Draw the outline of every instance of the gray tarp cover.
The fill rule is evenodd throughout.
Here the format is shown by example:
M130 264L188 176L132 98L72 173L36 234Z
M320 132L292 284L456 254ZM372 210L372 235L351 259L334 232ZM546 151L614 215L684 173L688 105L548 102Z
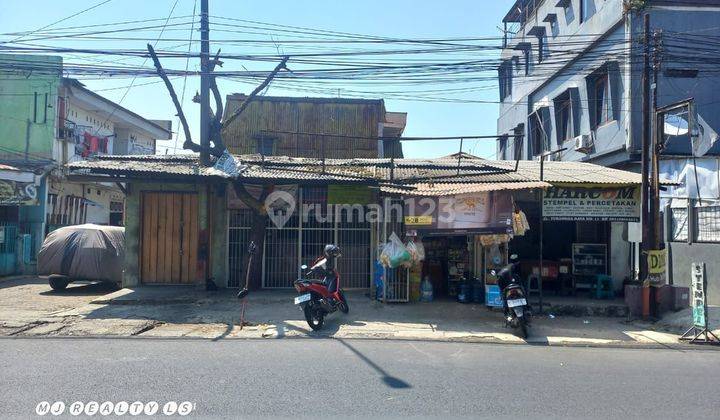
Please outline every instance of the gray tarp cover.
M102 280L118 282L122 281L122 274L124 261L125 231L123 227L105 226L90 224L64 227L51 232L46 238L38 254L38 273L42 275L61 274L77 280Z

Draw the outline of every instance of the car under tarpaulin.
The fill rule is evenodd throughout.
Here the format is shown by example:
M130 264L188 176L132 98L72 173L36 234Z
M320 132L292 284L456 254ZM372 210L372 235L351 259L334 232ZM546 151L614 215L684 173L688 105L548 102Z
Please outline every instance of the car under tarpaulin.
M43 275L58 275L66 277L69 281L80 280L92 280L96 281L121 282L123 268L125 248L125 229L121 227L84 224L64 227L52 232L47 236L38 254L38 274Z

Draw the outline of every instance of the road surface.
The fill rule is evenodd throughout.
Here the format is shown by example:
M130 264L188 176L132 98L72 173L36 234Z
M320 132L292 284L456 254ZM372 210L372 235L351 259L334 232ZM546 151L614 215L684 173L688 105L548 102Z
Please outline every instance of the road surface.
M39 402L63 401L68 407L72 402L158 402L161 408L169 401L191 401L193 410L186 418L229 418L263 416L375 417L388 416L477 417L587 418L717 418L716 392L720 385L720 351L701 351L580 348L562 348L545 346L323 339L241 340L222 341L138 339L0 339L0 382L2 386L0 418L40 418L34 413ZM66 409L60 417L49 414L43 418L73 418Z

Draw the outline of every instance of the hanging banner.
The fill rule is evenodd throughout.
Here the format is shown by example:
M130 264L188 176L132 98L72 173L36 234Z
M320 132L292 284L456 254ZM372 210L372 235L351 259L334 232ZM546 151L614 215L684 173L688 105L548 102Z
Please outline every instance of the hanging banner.
M0 179L0 205L9 205L13 206L18 205L39 205L36 182L24 182L2 179Z
M430 233L434 231L441 233L512 233L512 215L513 207L511 194L504 192L483 192L477 193L438 197L407 198L404 202L404 221L407 228L421 230Z
M604 187L594 186L590 187L567 186L555 185L545 190L543 198L543 220L552 221L617 221L640 222L640 188L636 186Z
M650 250L648 253L648 281L653 286L661 286L666 284L667 256L666 250Z
M373 202L373 192L367 185L328 185L327 190L327 204L359 204L366 205Z

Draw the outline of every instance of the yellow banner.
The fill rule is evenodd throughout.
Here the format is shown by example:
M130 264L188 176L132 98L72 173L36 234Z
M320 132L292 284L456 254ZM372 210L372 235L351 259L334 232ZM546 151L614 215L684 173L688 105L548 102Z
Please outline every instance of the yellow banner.
M655 275L661 275L666 273L666 250L649 250L648 253L648 273Z

